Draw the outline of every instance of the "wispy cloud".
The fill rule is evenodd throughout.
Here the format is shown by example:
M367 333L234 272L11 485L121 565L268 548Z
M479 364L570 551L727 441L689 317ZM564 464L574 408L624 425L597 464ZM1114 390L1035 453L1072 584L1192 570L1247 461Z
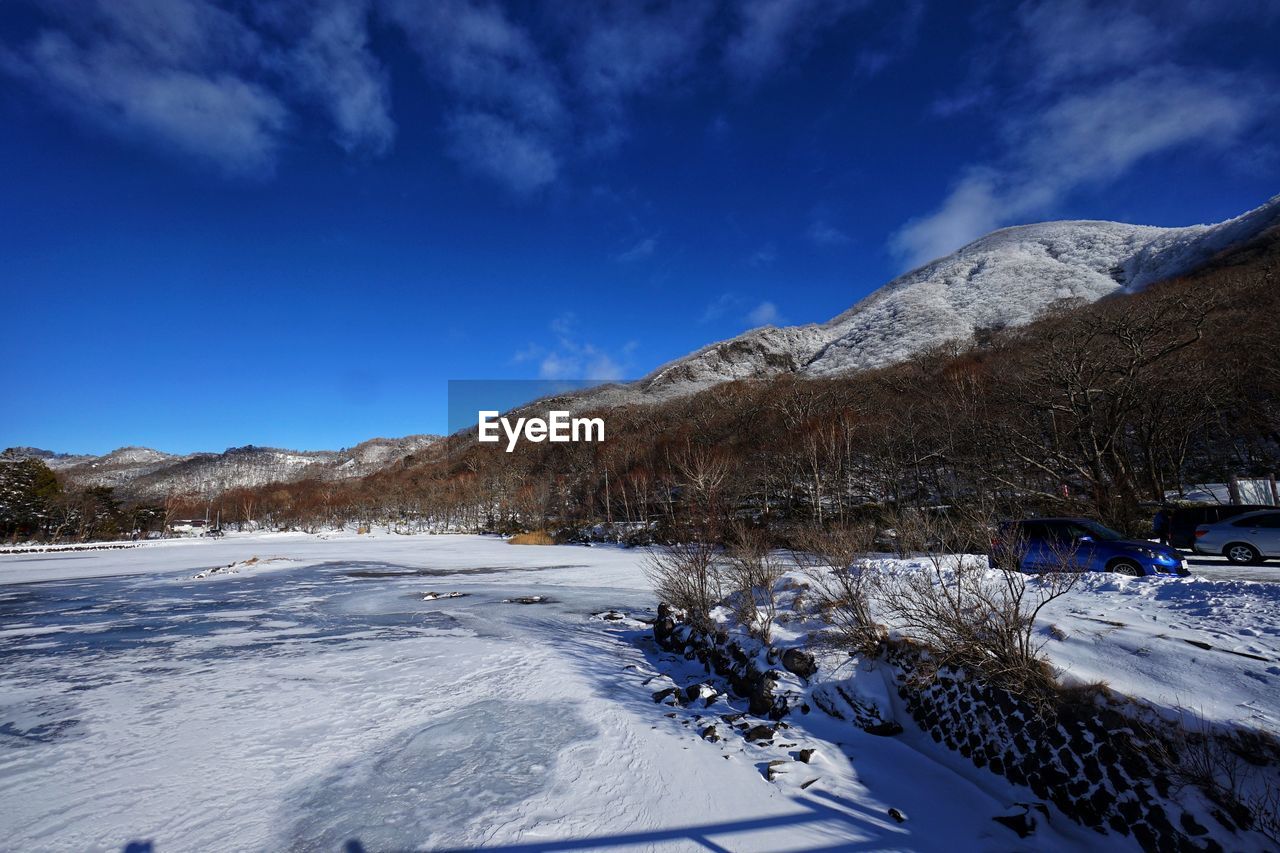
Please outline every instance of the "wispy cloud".
M487 0L264 0L10 0L30 8L35 34L0 34L0 72L25 83L41 100L115 136L203 161L231 175L271 176L280 153L321 126L340 149L354 156L383 156L398 142L387 68L373 52L370 24L392 31L417 54L427 85L413 84L436 109L435 152L517 194L529 197L560 181L575 163L611 153L629 133L628 113L637 101L657 95L677 97L700 86L759 81L791 66L836 24L870 0L622 0L592 4L506 4ZM712 133L728 127L721 117Z
M818 246L829 247L845 245L851 242L850 236L823 218L817 218L811 222L806 234L810 242Z
M305 20L301 36L284 54L282 72L303 92L322 105L332 120L334 140L348 153L386 154L393 142L397 129L390 113L389 83L385 70L369 50L366 21L369 13L365 0L331 0L312 6L312 18Z
M552 6L560 10L562 23L572 46L566 64L566 75L585 107L580 120L587 132L584 140L587 151L608 150L627 135L626 110L631 98L669 87L689 76L709 35L708 27L716 5L710 0L681 0L677 2L629 2L595 3L578 6Z
M724 292L706 306L699 320L703 324L721 321L727 318L736 320L746 326L751 327L782 324L785 320L774 302L762 301L754 304L744 295L734 292Z
M99 0L77 4L56 0L42 6L48 24L25 43L0 45L0 68L44 95L49 103L110 134L201 159L232 175L261 177L271 174L285 133L297 125L296 104L317 104L329 115L337 142L347 150L385 151L394 135L382 69L367 49L367 8L362 0L334 0L311 7L300 23L285 15L262 14L253 20L204 0Z
M757 249L748 256L747 262L750 267L760 268L771 266L778 259L778 253L775 243L769 242Z
M1025 45L1020 89L1012 99L1022 107L1001 115L998 126L1003 153L990 162L971 164L960 173L946 198L934 211L908 222L892 236L890 247L910 268L950 252L997 227L1049 214L1076 190L1120 178L1144 159L1165 151L1193 146L1202 151L1224 151L1242 142L1249 130L1278 106L1275 83L1263 74L1179 63L1170 55L1206 7L1189 5L1183 14L1158 16L1127 3L1097 6L1053 0L1023 6L1019 18Z
M632 355L639 344L630 340L619 349L609 350L583 339L576 315L567 312L553 319L547 326L555 341L548 345L532 343L513 354L512 362L518 364L536 362L540 379L580 379L612 381L624 378Z
M657 237L644 237L625 250L615 255L615 260L621 263L630 263L649 258L654 254L657 246Z
M744 301L742 297L738 294L727 292L722 294L706 306L700 318L701 323L710 323L721 319L729 313L739 310Z
M758 326L778 324L782 322L782 318L774 302L764 301L755 306L746 316L746 320L753 326Z
M879 33L871 36L857 54L856 69L865 76L875 76L907 54L916 45L925 10L923 0L905 0L895 6L889 20Z
M808 51L822 30L835 24L848 15L866 6L866 0L743 0L734 11L734 30L724 48L724 62L733 75L753 83L778 70L788 58Z
M500 116L485 112L471 112L453 115L446 125L450 153L461 163L476 173L497 180L519 194L531 193L555 181L559 170L559 160L544 135Z

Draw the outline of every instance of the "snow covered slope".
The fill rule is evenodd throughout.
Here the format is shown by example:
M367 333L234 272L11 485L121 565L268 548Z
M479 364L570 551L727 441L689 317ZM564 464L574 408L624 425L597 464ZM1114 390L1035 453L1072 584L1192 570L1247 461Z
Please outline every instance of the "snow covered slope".
M1152 283L1189 272L1224 251L1280 225L1280 195L1254 210L1220 224L1165 228L1096 221L1061 221L1005 228L988 235L951 254L897 278L826 323L780 328L767 326L706 347L662 367L628 389L600 392L607 402L635 401L637 390L650 400L680 396L726 380L792 373L821 376L888 365L949 340L970 338L976 329L1020 325L1032 321L1055 301L1072 298L1093 301L1118 291L1134 291Z
M122 448L100 457L64 456L29 448L16 448L16 452L41 458L76 486L110 486L135 497L156 498L173 493L211 495L235 488L314 478L325 480L356 478L374 473L435 442L437 436L416 435L397 439L375 438L341 451L298 451L250 446L229 449L221 454L201 453L180 456L140 447Z

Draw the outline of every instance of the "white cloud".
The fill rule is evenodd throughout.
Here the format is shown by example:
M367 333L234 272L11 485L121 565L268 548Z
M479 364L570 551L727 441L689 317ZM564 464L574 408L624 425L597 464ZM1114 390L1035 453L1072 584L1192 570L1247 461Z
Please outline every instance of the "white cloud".
M569 74L585 105L583 121L591 129L584 147L594 151L610 148L626 135L625 112L628 100L660 88L668 88L691 73L707 36L707 26L715 5L709 0L676 0L672 2L622 2L589 4L564 11L565 26L570 39Z
M770 242L755 250L747 259L749 265L753 267L760 268L770 266L777 260L778 252L774 243Z
M997 227L1010 213L1007 202L997 197L997 176L988 170L974 168L956 184L941 206L931 214L909 221L891 237L890 247L894 254L903 259L909 269L949 253Z
M523 128L504 118L484 112L472 112L453 116L447 123L446 130L451 155L469 169L503 183L517 193L526 194L542 188L555 181L559 170L559 162L547 139L540 133Z
M10 0L32 8L35 36L0 35L0 71L21 79L46 102L118 137L198 158L230 174L271 175L280 152L320 122L335 144L351 155L384 156L396 141L388 71L372 50L370 21L394 30L418 56L439 118L436 149L466 168L522 195L534 194L560 180L572 163L609 152L628 135L628 112L636 101L659 94L675 98L709 84L708 70L753 82L780 72L867 0L623 0L592 4L507 4L488 0L58 0ZM708 132L722 136L728 126L722 115Z
M710 323L729 318L751 327L774 324L775 325L785 322L776 305L770 301L762 301L749 308L751 304L744 295L734 292L725 292L706 306L700 318L701 323Z
M1158 21L1141 13L1136 6L1122 1L1091 3L1078 0L1047 0L1023 4L1018 11L1019 24L1025 39L1024 46L1031 54L1037 81L1042 84L1050 84L1157 60L1168 52L1178 38L1178 32L1191 17L1189 9L1173 10Z
M728 314L739 309L744 300L740 295L726 291L706 306L700 319L701 323L713 322L722 318Z
M513 20L497 4L475 0L380 0L380 10L401 28L420 57L429 76L447 93L451 105L444 125L447 152L464 167L507 186L518 194L529 194L554 182L560 171L559 145L567 130L568 114L558 73L542 55L529 32Z
M583 339L578 332L578 320L571 311L553 318L548 327L556 341L550 346L531 344L513 355L512 362L518 364L536 360L540 379L582 379L608 381L622 379L631 355L636 349L637 343L631 340L617 352L611 352Z
M849 14L865 6L865 0L744 0L736 5L735 28L725 47L724 58L727 68L736 76L751 82L757 81L782 67L786 59L807 52L823 29L833 25Z
M367 48L367 8L363 0L331 0L321 5L264 4L247 11L228 10L205 0L49 0L40 7L46 17L44 27L25 43L0 46L0 69L23 80L51 104L115 136L196 157L232 175L269 176L286 133L299 125L298 103L315 104L327 113L337 142L345 149L384 153L395 133L387 103L385 75Z
M394 139L396 128L390 114L389 87L385 71L369 50L366 22L368 10L364 0L333 0L326 5L317 6L302 38L289 50L284 71L297 86L320 102L328 112L334 125L334 140L347 152L363 151L375 155L387 153Z
M169 147L210 162L230 174L257 176L271 173L282 132L291 117L284 103L270 92L229 72L204 74L180 68L156 66L119 43L105 43L82 48L61 32L44 32L19 55L7 54L2 62L7 69L47 91L56 104L115 135Z
M850 243L851 239L848 235L824 219L819 218L812 221L807 232L808 239L815 245L829 247L843 245Z
M1013 73L1022 82L1007 99L1017 106L998 115L995 124L1003 152L990 162L966 166L941 204L932 212L906 222L890 239L890 249L910 268L948 253L998 227L1052 215L1060 203L1075 191L1119 179L1147 158L1174 149L1222 152L1240 144L1250 129L1277 107L1274 82L1256 71L1242 72L1177 63L1175 47L1200 17L1212 10L1192 2L1180 13L1156 16L1132 3L1095 5L1051 0L1023 5L1019 13L1024 49ZM991 97L990 80L981 89ZM1232 14L1230 3L1218 12Z
M746 319L752 326L775 325L782 322L782 318L775 304L767 300L757 305L746 315Z
M615 260L621 263L631 263L651 257L656 249L657 241L656 237L647 237L640 240L626 250L616 255Z
M924 0L903 0L896 8L888 23L878 35L868 39L868 43L857 53L856 69L865 76L875 76L908 53L916 44L924 17Z

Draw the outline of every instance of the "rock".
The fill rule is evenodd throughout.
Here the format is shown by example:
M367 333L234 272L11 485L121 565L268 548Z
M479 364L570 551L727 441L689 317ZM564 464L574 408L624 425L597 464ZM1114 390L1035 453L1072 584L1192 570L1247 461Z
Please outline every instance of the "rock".
M751 713L760 716L770 716L775 718L779 717L774 691L777 677L777 673L769 670L759 678L750 690L749 699L749 709Z
M894 736L903 733L903 727L895 721L886 721L862 727L869 734L880 736Z
M686 688L684 694L687 702L691 703L701 698L705 707L711 706L719 697L719 692L709 685L702 683L696 683Z
M775 781L778 776L783 774L782 768L790 762L780 759L769 761L766 770L766 778L770 781Z
M652 698L655 703L663 703L666 699L671 698L677 704L679 704L679 688L671 687L653 693Z
M1198 822L1194 816L1187 812L1183 812L1180 818L1180 822L1183 828L1189 835L1196 836L1204 835L1208 832L1207 828Z
M771 741L775 734L775 728L764 724L759 724L747 730L744 737L748 742L765 741Z
M887 814L898 823L902 823L906 821L906 816L899 810L892 807L888 809Z
M1007 815L995 816L993 820L1011 829L1021 838L1025 838L1034 833L1037 823L1035 817L1030 813L1030 809L1024 805L1018 808L1014 813Z
M800 750L797 757L800 762L809 764L816 753L817 750L810 748Z
M781 657L782 666L787 670L803 678L810 678L817 670L816 661L812 655L797 648L788 648L783 653Z
M702 730L701 735L702 739L711 742L719 742L721 738L715 725L710 725Z

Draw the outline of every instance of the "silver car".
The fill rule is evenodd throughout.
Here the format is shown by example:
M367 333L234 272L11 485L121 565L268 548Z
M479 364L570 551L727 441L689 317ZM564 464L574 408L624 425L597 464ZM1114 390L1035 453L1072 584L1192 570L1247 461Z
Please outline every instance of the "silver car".
M1258 564L1269 558L1280 557L1280 509L1251 512L1208 525L1200 525L1195 531L1194 551L1201 554L1222 555L1235 564Z

